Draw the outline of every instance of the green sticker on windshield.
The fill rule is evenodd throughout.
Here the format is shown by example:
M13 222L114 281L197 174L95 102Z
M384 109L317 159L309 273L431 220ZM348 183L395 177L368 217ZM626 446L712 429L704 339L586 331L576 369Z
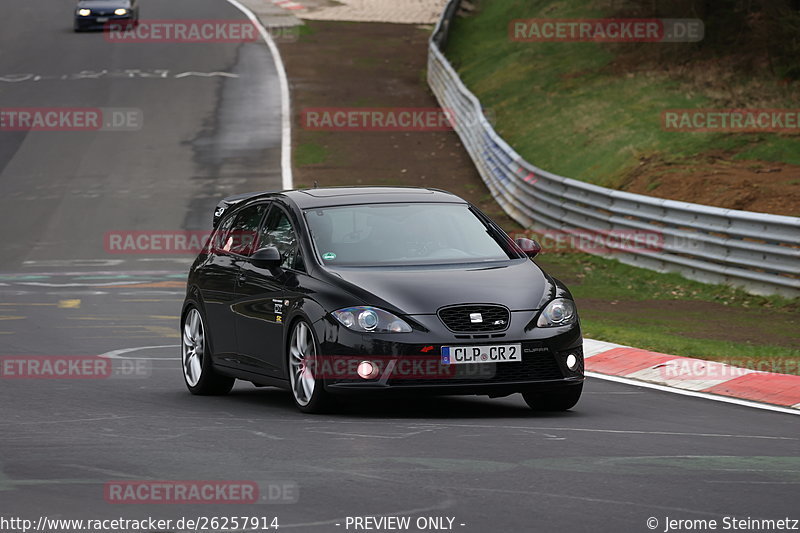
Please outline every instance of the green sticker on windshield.
M325 260L333 260L336 258L336 254L332 252L327 252L322 255L322 258Z

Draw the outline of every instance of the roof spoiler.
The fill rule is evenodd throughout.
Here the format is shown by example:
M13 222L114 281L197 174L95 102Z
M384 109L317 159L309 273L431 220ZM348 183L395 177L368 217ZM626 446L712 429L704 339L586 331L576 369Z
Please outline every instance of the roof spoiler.
M263 191L261 192L256 192L244 193L230 196L223 199L218 203L214 211L212 224L215 230L223 215L230 209L240 203L253 197L258 196L271 191Z

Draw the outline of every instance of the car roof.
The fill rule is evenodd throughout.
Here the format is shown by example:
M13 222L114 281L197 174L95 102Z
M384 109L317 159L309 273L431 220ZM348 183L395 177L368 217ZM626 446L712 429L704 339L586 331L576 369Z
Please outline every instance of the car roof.
M292 190L277 192L250 193L236 196L237 200L274 197L283 197L291 201L301 209L350 205L382 203L467 203L463 199L451 193L437 189L412 187L326 187L321 188Z
M412 187L333 187L277 191L269 191L242 193L224 198L217 204L213 219L213 226L216 227L223 215L236 206L259 200L266 200L272 198L282 198L289 201L301 209L308 209L349 205L385 203L446 203L467 204L465 200L449 192L437 189Z
M305 189L285 192L284 194L301 209L350 205L384 203L467 203L454 194L436 189L409 187L329 187L326 188Z

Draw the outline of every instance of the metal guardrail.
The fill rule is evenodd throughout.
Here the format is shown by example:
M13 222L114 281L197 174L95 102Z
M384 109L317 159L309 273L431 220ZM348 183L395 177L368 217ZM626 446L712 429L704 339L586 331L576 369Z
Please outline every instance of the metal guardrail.
M533 230L657 232L663 238L657 250L629 248L612 255L619 261L654 270L678 272L688 278L710 283L724 283L741 286L750 292L760 294L780 294L790 297L800 296L800 218L726 209L635 194L609 189L550 173L527 162L498 135L484 114L480 101L464 84L442 52L461 0L450 0L430 39L428 63L428 82L442 107L448 111L458 134L494 198L509 215L525 227Z

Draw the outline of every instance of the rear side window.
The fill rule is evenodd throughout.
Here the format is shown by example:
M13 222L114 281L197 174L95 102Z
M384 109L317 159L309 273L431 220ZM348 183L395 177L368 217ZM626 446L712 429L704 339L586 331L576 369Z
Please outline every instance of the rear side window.
M218 232L215 244L221 251L246 256L250 256L258 246L258 233L259 227L267 208L268 204L258 204L244 208L223 221Z

